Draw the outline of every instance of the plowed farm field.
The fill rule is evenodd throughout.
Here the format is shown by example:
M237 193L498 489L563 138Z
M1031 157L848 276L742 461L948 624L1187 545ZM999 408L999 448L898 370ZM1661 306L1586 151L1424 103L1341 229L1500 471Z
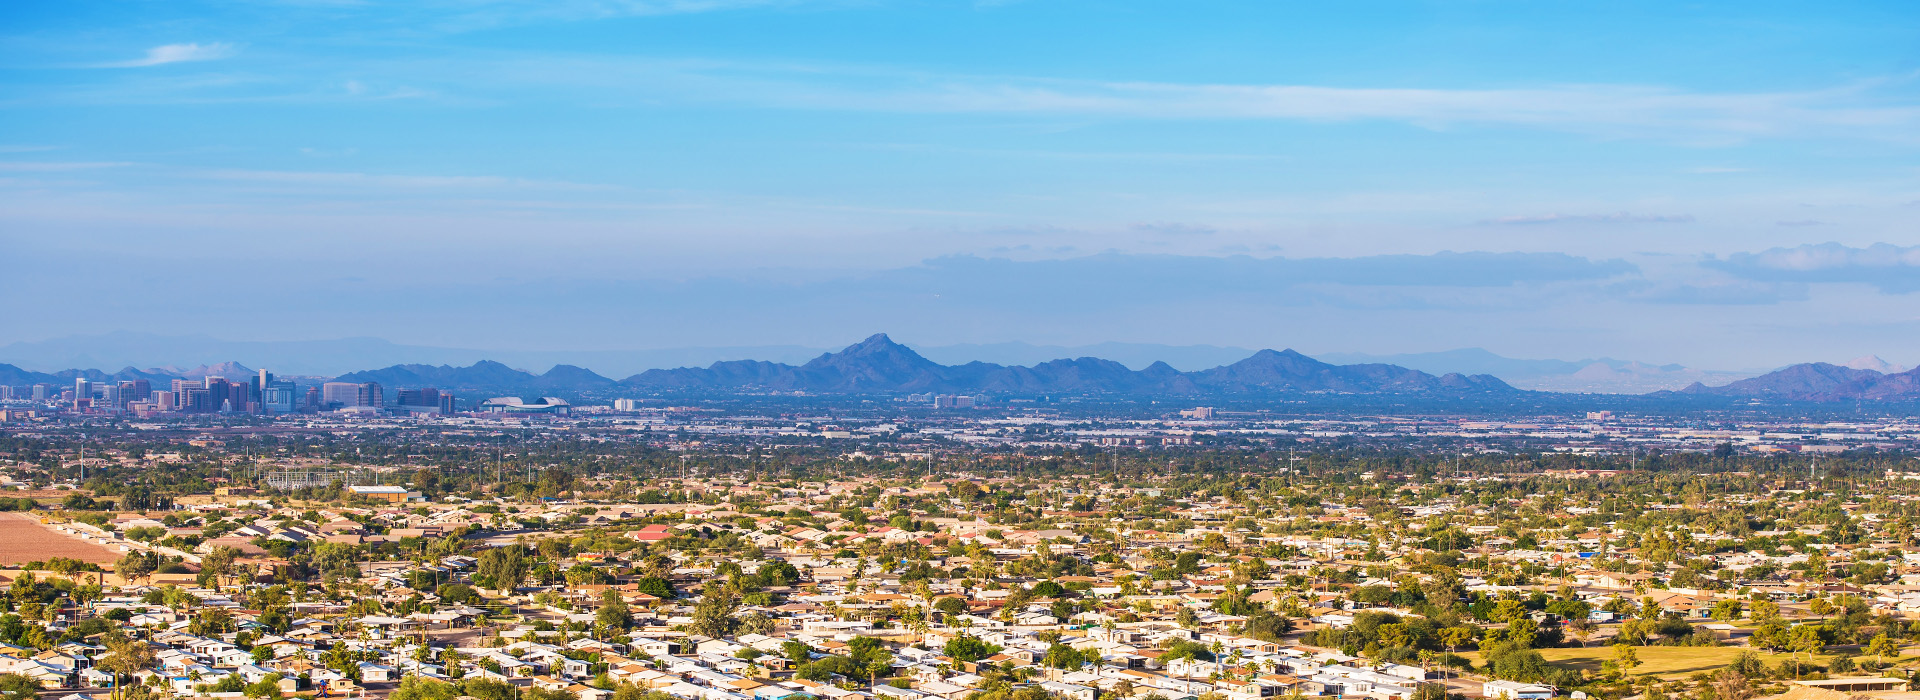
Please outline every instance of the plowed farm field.
M83 540L76 536L60 533L38 522L37 518L13 512L0 512L0 566L10 566L32 561L45 561L53 557L62 557L100 564L109 564L118 560L121 556L102 545Z

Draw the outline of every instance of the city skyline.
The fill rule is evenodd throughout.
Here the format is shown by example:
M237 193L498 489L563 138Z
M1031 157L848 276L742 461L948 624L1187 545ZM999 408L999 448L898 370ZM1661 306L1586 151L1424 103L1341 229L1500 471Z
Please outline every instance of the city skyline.
M1755 368L1874 355L1911 365L1920 244L1915 236L1916 10L1900 3L1846 3L1821 7L1360 3L1337 6L1036 2L817 2L451 3L392 8L346 4L15 5L0 10L0 77L10 86L0 116L0 232L13 296L0 344L117 331L168 333L186 326L242 342L377 336L401 344L525 351L784 345L831 347L881 328L933 345L1017 342L1069 346L1117 342L1394 354L1481 347L1512 358L1618 357L1717 368Z

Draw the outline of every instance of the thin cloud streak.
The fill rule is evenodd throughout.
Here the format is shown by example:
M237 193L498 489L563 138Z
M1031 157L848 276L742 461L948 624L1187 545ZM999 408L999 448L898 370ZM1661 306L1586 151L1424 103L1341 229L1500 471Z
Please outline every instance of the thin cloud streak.
M831 2L806 2L802 0L565 0L521 2L510 0L502 2L471 3L472 11L456 11L428 25L441 32L460 33L517 25L593 21L632 17L650 17L732 11L751 9L789 7L810 4L847 4Z
M1525 127L1617 138L1655 138L1722 147L1755 139L1811 136L1915 142L1920 129L1920 106L1886 94L1887 81L1859 81L1834 88L1793 92L1708 93L1645 85L1594 84L1508 89L1475 89L1205 84L1126 81L1090 81L1036 77L932 73L861 64L751 62L579 54L497 55L467 60L370 61L342 67L347 72L385 75L394 87L376 92L355 79L316 94L311 85L221 83L163 85L159 95L133 88L121 97L134 102L181 102L395 98L434 98L449 104L488 104L525 99L510 92L533 88L546 98L602 106L612 103L652 109L664 104L723 104L752 108L884 113L1061 115L1143 120L1257 120L1332 123L1386 121L1434 131L1463 126ZM233 51L229 44L182 44L154 48L147 58L115 65L140 66L225 57ZM45 95L32 101L112 102L111 94ZM730 3L690 3L715 9ZM640 3L664 8L675 3Z
M1601 84L1505 89L1384 88L1299 85L1249 85L1079 81L1063 79L926 73L863 65L751 63L588 56L545 56L498 61L488 78L548 87L563 84L592 89L595 99L614 94L656 102L666 97L697 103L728 103L785 109L950 114L1042 114L1166 120L1276 120L1314 122L1394 121L1436 131L1459 125L1515 126L1578 132L1612 137L1651 136L1722 146L1755 138L1797 136L1817 132L1840 137L1914 141L1913 129L1920 124L1920 107L1876 92L1885 81L1861 81L1834 88L1794 92L1703 93L1656 86ZM470 90L485 92L488 86L473 84Z
M624 190L619 186L492 176L424 175L396 175L355 172L313 171L285 171L221 169L217 170L188 171L183 174L214 180L245 181L318 186L431 188L516 188L597 191Z
M143 58L125 61L96 64L99 68L128 68L149 67L176 63L206 61L229 58L237 53L237 48L231 44L215 42L206 44L194 43L171 44L154 47L148 50Z
M1570 223L1627 224L1648 223L1692 223L1696 219L1690 214L1669 215L1638 215L1625 212L1611 214L1561 214L1557 213L1540 215L1513 216L1484 220L1478 223L1489 225L1532 225Z
M129 162L0 162L0 172L63 172L129 167L137 164Z

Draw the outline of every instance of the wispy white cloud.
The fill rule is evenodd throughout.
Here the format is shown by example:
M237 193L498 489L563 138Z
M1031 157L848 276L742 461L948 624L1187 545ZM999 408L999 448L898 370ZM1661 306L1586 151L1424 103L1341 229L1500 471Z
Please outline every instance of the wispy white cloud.
M1185 236L1203 236L1212 235L1219 232L1217 228L1211 226L1171 222L1138 223L1130 227L1133 231L1152 235L1180 237Z
M1647 85L1587 84L1494 89L1089 81L1038 77L930 73L864 65L756 63L649 59L628 57L548 55L501 59L494 70L467 73L511 84L589 87L595 100L623 97L655 104L662 100L731 103L772 108L915 113L1027 114L1146 119L1263 120L1314 122L1392 121L1436 131L1463 126L1515 126L1587 133L1609 137L1656 137L1703 145L1726 145L1756 138L1813 135L1913 141L1920 119L1920 102L1885 94L1886 81L1862 81L1826 89L1791 92L1701 92ZM1730 169L1703 168L1698 172L1734 172Z
M237 53L237 47L231 44L217 42L204 44L196 43L170 44L153 47L141 58L124 61L95 64L98 68L124 68L147 67L178 63L217 60L231 57Z
M1878 243L1865 248L1856 248L1831 242L1823 244L1771 249L1757 253L1744 253L1731 256L1728 261L1736 268L1800 272L1809 272L1865 268L1895 268L1920 269L1920 246L1903 247L1885 243Z
M863 64L736 61L541 52L395 61L343 61L347 75L381 75L377 86L356 77L337 79L320 91L283 80L265 85L214 82L110 87L106 93L48 94L35 99L200 101L430 98L478 103L521 101L530 90L545 100L607 106L657 107L663 104L718 104L752 108L884 113L1041 115L1088 119L1195 120L1261 120L1311 123L1394 122L1432 131L1468 127L1515 127L1581 133L1610 138L1653 138L1697 145L1730 145L1758 139L1818 136L1920 143L1920 102L1892 90L1902 82L1865 80L1825 89L1770 92L1704 92L1649 85L1582 84L1486 89L1465 88L1097 81L1025 76L926 72ZM513 2L482 3L470 9L474 16L552 13L558 18L703 12L763 6L812 6L832 3L768 0L646 0L622 3L563 3L550 7ZM144 66L231 56L236 48L219 43L158 46L142 59L107 65ZM1693 173L1734 173L1741 168L1712 166L1692 169Z
M931 153L947 155L1072 160L1085 160L1199 162L1230 161L1264 161L1285 160L1283 156L1249 153L1145 151L1005 149L960 147L940 144L908 143L855 143L846 147L867 150Z
M16 161L10 162L0 161L0 172L61 172L128 167L136 164L128 162L28 162Z
M591 21L636 17L662 16L802 5L851 5L853 0L509 0L482 0L477 2L457 2L433 26L441 31L460 32L531 23Z
M1494 225L1528 225L1570 223L1625 224L1646 223L1693 223L1694 217L1688 214L1666 215L1645 215L1620 212L1608 214L1562 214L1556 213L1537 215L1511 216L1485 220L1479 223Z
M599 191L622 189L617 186L494 176L426 175L403 175L354 172L223 169L186 171L182 174L213 180L240 181L313 186L439 189L498 189L502 188Z
M1920 246L1901 246L1880 242L1860 249L1834 242L1730 255L1723 260L1710 260L1704 265L1742 278L1770 282L1789 282L1856 283L1872 285L1887 293L1903 294L1920 291Z

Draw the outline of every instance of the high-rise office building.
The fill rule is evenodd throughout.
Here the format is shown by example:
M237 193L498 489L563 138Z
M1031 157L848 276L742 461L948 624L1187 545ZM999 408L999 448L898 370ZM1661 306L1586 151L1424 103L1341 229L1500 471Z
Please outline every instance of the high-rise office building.
M436 407L440 405L439 397L440 393L437 388L428 387L415 389L399 389L396 394L396 404L405 407Z
M84 378L77 378L75 381L75 386L73 397L75 407L80 407L83 401L90 403L93 393L92 386L92 382Z
M9 385L0 385L0 400L13 400L15 391L14 387Z
M381 407L385 405L383 393L383 388L379 383L368 382L359 385L359 389L356 393L358 400L357 406L368 407Z
M124 380L119 384L123 401L133 401L144 400L152 394L150 381L145 379Z
M298 395L298 387L294 382L287 380L269 380L265 387L262 399L263 412L278 414L291 413L297 410Z
M43 402L48 401L51 389L50 385L42 383L38 383L31 386L31 401Z
M217 410L218 406L211 399L208 390L203 387L194 387L189 385L181 391L177 399L178 410L191 413L209 413Z
M321 402L326 409L357 406L359 400L360 384L349 382L326 382L321 387Z
M150 396L150 400L159 411L170 412L178 409L178 401L179 393L172 391L153 391Z
M271 372L265 369L260 369L255 376L250 379L250 401L261 405L263 412L267 411L265 405L270 403L266 397L266 393L274 382L274 378Z
M454 411L454 398L452 392L445 392L432 387L413 389L401 389L396 392L395 405L403 409L414 412L435 412L448 415Z
M229 412L238 409L232 403L232 383L223 376L209 375L204 378L203 382L204 408L195 409L204 412Z

